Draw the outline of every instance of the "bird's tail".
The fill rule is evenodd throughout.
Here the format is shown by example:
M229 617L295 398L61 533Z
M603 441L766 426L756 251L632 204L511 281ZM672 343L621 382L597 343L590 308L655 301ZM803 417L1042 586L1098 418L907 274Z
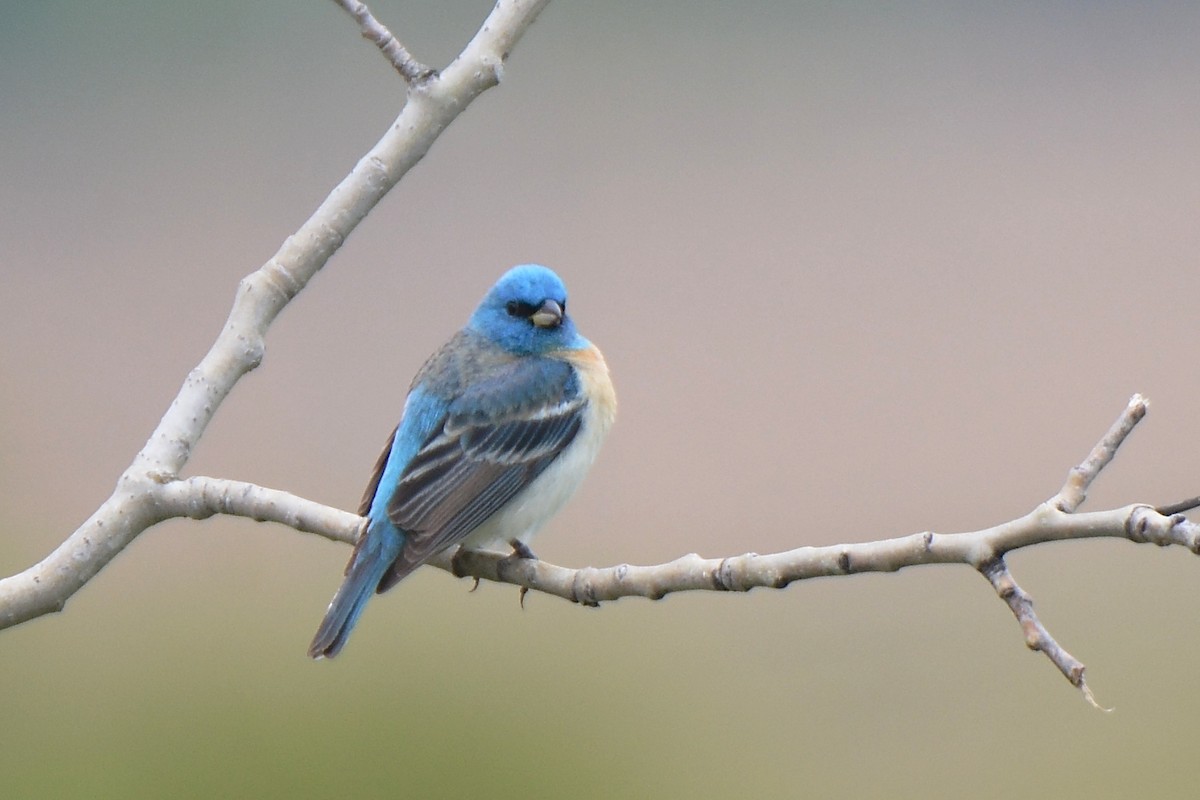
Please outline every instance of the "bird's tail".
M308 650L308 655L316 659L333 657L341 650L370 597L375 593L384 575L401 552L402 535L388 525L372 524L356 547L346 571L346 577L332 600Z

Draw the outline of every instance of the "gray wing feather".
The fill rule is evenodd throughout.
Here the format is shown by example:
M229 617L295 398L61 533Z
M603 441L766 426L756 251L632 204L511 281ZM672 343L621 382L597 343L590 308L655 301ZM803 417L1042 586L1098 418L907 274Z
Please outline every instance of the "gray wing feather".
M557 404L524 402L505 408L503 401L481 410L477 403L461 409L452 408L445 421L410 461L387 507L388 519L406 534L404 549L389 573L384 576L378 591L384 591L434 554L462 540L537 477L573 441L581 426L586 401L568 368L561 381L544 388L543 395L552 392ZM544 379L544 367L529 377ZM526 376L514 375L514 381Z

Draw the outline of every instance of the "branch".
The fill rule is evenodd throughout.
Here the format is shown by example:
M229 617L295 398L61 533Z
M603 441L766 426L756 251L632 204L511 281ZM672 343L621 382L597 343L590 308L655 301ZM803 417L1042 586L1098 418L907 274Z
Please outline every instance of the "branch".
M770 555L752 554L708 560L693 553L662 565L570 569L514 554L464 550L439 554L430 563L457 576L514 584L524 593L532 589L590 607L633 595L657 600L680 591L748 591L755 588L781 588L805 579L872 572L889 572L924 564L965 564L981 573L1015 615L1029 649L1043 653L1094 707L1101 709L1085 679L1086 666L1058 643L1036 615L1031 597L1018 585L1003 557L1011 551L1047 542L1106 537L1160 545L1181 545L1200 555L1200 527L1180 514L1166 514L1141 503L1103 512L1072 513L1083 501L1086 491L1148 409L1145 399L1136 394L1110 429L1083 462L1071 470L1063 490L1022 518L974 532L939 534L928 532L871 542L800 548ZM266 518L260 504L247 503L245 515ZM345 540L350 520L342 520L337 538ZM232 507L227 501L212 504L217 510ZM245 488L239 498L254 494ZM284 503L268 504L273 511Z
M423 157L440 133L482 92L500 82L504 60L548 0L505 0L495 6L476 35L450 66L439 74L427 74L412 90L396 122L268 262L240 282L229 317L212 348L191 372L149 439L119 479L112 495L49 556L23 572L0 581L0 629L64 608L66 601L147 528L179 513L176 479L216 411L241 377L258 366L265 353L265 334L276 316L308 283L380 199ZM407 53L396 41L396 52Z
M1134 542L1184 546L1200 554L1200 527L1183 518L1162 516L1146 505L1133 505L1102 512L1068 515L1045 503L1024 517L984 530L958 533L925 532L870 542L804 547L772 554L749 553L721 558L705 558L693 553L657 566L618 565L610 567L573 569L490 551L462 551L444 554L429 562L460 577L478 578L527 588L587 606L634 596L657 600L671 593L686 591L722 591L743 592L758 588L782 589L795 582L820 577L832 577L874 572L894 572L907 567L935 564L962 564L983 572L997 558L1012 551L1043 543L1094 538L1123 538Z
M487 552L461 550L451 555L442 553L434 563L458 576L514 584L526 591L535 590L590 607L631 595L659 599L670 593L684 591L743 591L763 587L779 589L804 579L872 572L890 572L922 564L965 564L980 572L1014 613L1029 649L1042 652L1095 708L1100 708L1085 680L1085 665L1058 644L1036 615L1031 597L1018 585L1003 558L1009 552L1045 542L1107 537L1160 545L1181 545L1200 555L1200 527L1178 513L1166 514L1141 503L1103 512L1073 513L1086 496L1085 492L1147 410L1146 400L1136 394L1111 428L1082 463L1071 470L1063 490L1024 517L988 529L962 533L938 534L929 532L865 543L802 548L770 555L747 554L719 559L705 559L693 553L663 565L649 567L624 564L604 569L568 569L532 559ZM1163 509L1186 509L1196 505L1191 499Z
M245 482L201 476L196 476L183 480L173 481L165 485L159 495L160 506L169 516L203 520L218 514L249 518L261 522L275 522L301 532L313 533L336 541L353 544L357 541L366 518L285 492Z
M874 572L889 572L924 564L963 564L981 572L1016 617L1028 648L1043 653L1094 707L1100 708L1086 682L1084 664L1059 645L1035 613L1032 599L1017 583L1005 561L1006 553L1041 543L1107 537L1160 545L1178 545L1200 554L1200 527L1179 514L1167 515L1147 505L1137 504L1101 512L1071 513L1060 509L1060 493L1019 519L978 531L940 534L928 532L870 542L799 548L769 555L747 554L707 560L693 553L661 565L569 569L518 554L465 550L441 553L428 562L455 575L516 585L524 592L534 590L590 607L633 595L657 600L671 593L687 591L745 592L755 588L781 589L799 580ZM355 542L365 520L355 515L276 490L237 481L198 476L166 483L158 494L158 514L202 520L218 513L274 522L346 543ZM1145 402L1135 395L1114 426L1082 464L1071 471L1071 476L1086 475L1089 484L1146 411Z

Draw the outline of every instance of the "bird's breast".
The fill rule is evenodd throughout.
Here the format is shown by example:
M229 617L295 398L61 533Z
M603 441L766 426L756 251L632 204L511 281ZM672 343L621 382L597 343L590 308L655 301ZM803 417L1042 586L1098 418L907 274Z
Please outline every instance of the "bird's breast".
M602 440L614 422L617 408L616 395L605 360L598 348L591 344L586 348L579 350L563 351L555 355L574 366L580 379L583 392L588 399L588 410L584 428L591 428Z
M616 417L616 397L603 355L593 344L584 349L555 352L551 355L573 365L579 377L581 389L587 400L580 429L569 446L528 486L472 533L463 544L473 548L502 547L514 537L527 543L534 533L569 500L579 486L598 453L601 445Z

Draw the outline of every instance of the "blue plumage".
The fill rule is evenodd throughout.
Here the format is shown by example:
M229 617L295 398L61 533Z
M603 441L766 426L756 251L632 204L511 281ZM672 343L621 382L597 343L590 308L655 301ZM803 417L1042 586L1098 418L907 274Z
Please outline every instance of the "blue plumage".
M382 578L401 551L403 540L402 534L390 525L372 526L356 547L346 571L346 578L335 595L310 647L309 655L313 657L331 657L341 650L349 634L359 619L368 599L376 592Z
M515 539L525 542L570 496L588 469L615 415L615 398L602 355L577 332L566 312L566 290L559 277L543 266L525 265L510 269L485 296L467 325L427 361L414 379L401 420L378 461L358 512L370 521L352 556L343 581L308 651L312 657L332 657L340 651L371 595L391 587L435 554L454 545L485 546Z

